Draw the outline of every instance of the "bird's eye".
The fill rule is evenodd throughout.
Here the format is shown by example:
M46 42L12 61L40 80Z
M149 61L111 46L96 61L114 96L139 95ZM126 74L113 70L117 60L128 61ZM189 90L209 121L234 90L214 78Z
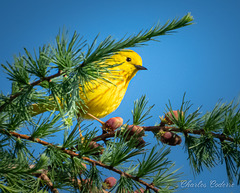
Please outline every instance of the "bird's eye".
M131 58L127 57L126 60L128 62L132 61L131 60Z

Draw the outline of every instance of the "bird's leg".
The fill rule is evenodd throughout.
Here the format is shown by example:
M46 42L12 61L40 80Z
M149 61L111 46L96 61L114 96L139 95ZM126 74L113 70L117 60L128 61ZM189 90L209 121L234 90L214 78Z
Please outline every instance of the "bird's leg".
M87 115L96 120L100 123L102 124L102 134L108 133L107 132L105 129L106 129L106 125L105 122L102 121L93 115L89 113L87 113ZM109 140L103 139L103 140L105 144L107 144L105 143Z
M93 115L89 113L87 113L87 115L96 120L100 123L102 124L103 127L105 124L106 123L102 121Z
M81 125L79 125L79 135L81 139L83 136L81 132Z
M79 135L82 142L84 140L83 136L81 132L81 124L79 124L78 131L79 129ZM78 122L81 121L81 117L78 117L77 121L78 119Z

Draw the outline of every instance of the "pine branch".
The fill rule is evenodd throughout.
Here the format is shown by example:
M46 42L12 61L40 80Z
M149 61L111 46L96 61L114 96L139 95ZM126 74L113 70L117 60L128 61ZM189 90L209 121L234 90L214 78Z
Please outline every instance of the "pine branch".
M162 130L162 131L166 131L183 132L184 134L188 134L205 135L207 134L215 138L217 138L222 141L226 140L229 141L233 142L235 141L234 139L223 134L219 134L212 132L207 132L202 129L196 130L185 129L184 132L182 128L173 127L167 126L145 126L143 127L145 131L147 131L158 132Z
M81 51L84 46L85 48L84 42L80 43L81 38L78 42L79 35L75 32L69 44L64 35L64 32L62 36L58 35L56 39L57 44L56 48L50 46L52 52L50 55L48 50L44 47L40 53L40 58L35 61L29 52L25 49L27 57L23 56L18 58L15 66L9 65L9 69L4 65L2 65L7 71L13 81L22 84L22 88L19 89L18 92L13 94L5 99L0 107L0 113L4 110L7 105L12 103L12 101L25 93L25 89L35 87L33 86L39 85L45 81L49 82L53 79L59 77L65 73L70 73L77 74L81 79L81 86L84 87L85 83L97 79L107 80L103 76L103 74L109 73L110 66L106 64L99 64L111 55L123 49L139 46L148 41L155 40L155 37L168 34L177 29L192 24L193 19L191 15L188 14L180 19L175 19L162 26L158 24L150 29L143 32L142 31L135 35L130 36L127 38L123 38L119 41L113 40L110 35L94 49L96 41L96 38L85 55ZM46 64L46 61L57 65L49 69L59 69L58 73L52 75L46 76L47 72L46 70L49 65ZM31 83L27 83L30 78L29 71L31 76L33 75L40 79ZM86 69L91 68L91 71ZM36 74L32 72L37 71Z
M80 158L86 161L99 166L115 172L121 175L125 176L134 180L140 183L156 192L160 191L156 188L151 184L147 183L137 177L131 175L113 167L102 163L103 162L93 160L87 157L82 157ZM63 152L73 157L80 157L80 155L70 150L68 150L64 148L58 147L52 144L45 141L41 140L37 138L33 138L27 135L9 131L7 134L8 134L15 137L23 139L28 140L41 144L45 146L51 146L62 151ZM0 129L0 132L5 133L6 133L6 131L2 129Z
M187 150L188 150L190 162L193 167L195 172L199 173L203 169L203 165L210 168L216 165L218 161L222 162L225 160L228 177L231 184L234 176L236 179L240 179L239 176L239 153L237 149L240 143L239 138L237 134L233 136L237 138L227 136L226 134L213 132L214 131L207 131L204 129L193 129L181 128L173 126L165 126L163 123L158 126L141 126L146 131L150 131L158 135L162 133L183 133L185 137L185 145ZM105 140L112 137L121 135L122 130L119 130L103 134L92 139L93 141ZM222 144L221 146L222 150L216 144ZM194 137L193 135L199 135L199 138ZM218 143L215 139L219 139ZM222 151L222 154L222 155L218 153ZM173 139L176 140L176 138Z
M47 77L45 77L29 84L29 87L33 87L39 85L44 81L50 81L54 78L61 76L63 73L64 72L60 71L58 73L51 75ZM21 95L24 94L24 89L22 89L24 88L20 89L20 91L15 94L11 95L8 100L8 102L6 102L2 105L0 107L0 111L1 113L8 104L9 104L15 99Z
M97 38L95 40L91 47L91 48L87 54L89 57L84 61L87 63L95 61L97 61L103 57L108 57L110 53L114 53L126 48L141 46L144 43L151 40L156 40L155 37L168 34L179 28L192 24L193 18L189 12L188 14L183 17L180 19L175 19L170 22L168 21L162 26L158 24L150 29L145 31L141 31L136 35L129 36L128 38L123 38L119 41L113 40L111 36L107 37L104 41L100 43L98 47L93 51L92 51Z

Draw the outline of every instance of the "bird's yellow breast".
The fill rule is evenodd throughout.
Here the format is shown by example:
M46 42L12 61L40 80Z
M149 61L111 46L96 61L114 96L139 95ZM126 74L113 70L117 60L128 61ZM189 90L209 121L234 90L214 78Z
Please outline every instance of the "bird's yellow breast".
M99 118L100 118L104 117L117 109L121 102L126 92L127 88L129 82L126 82L126 80L121 80L123 81L118 80L120 81L114 83L114 81L112 81L112 83L113 84L104 82L98 83L94 85L95 88L90 91L87 91L86 96L86 98L84 98L84 101L87 107L88 107L87 112ZM90 118L85 115L84 118ZM88 88L91 89L91 88L92 87Z

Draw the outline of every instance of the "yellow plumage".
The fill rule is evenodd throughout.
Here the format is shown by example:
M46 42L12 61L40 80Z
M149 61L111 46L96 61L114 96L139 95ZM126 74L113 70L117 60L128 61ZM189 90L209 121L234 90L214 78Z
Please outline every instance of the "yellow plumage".
M116 66L111 69L111 74L107 75L106 79L112 83L95 80L97 81L92 81L86 89L86 96L82 98L88 108L87 112L98 118L104 117L117 109L121 102L124 96L130 81L136 74L138 70L146 70L146 68L142 66L142 60L140 56L135 52L131 50L123 50L113 55L108 59L105 62L111 65L119 64L121 65ZM33 107L33 115L38 115L36 114L42 113L48 110L52 110L55 108L52 106L45 106L34 104ZM91 118L86 114L80 113L85 119Z

